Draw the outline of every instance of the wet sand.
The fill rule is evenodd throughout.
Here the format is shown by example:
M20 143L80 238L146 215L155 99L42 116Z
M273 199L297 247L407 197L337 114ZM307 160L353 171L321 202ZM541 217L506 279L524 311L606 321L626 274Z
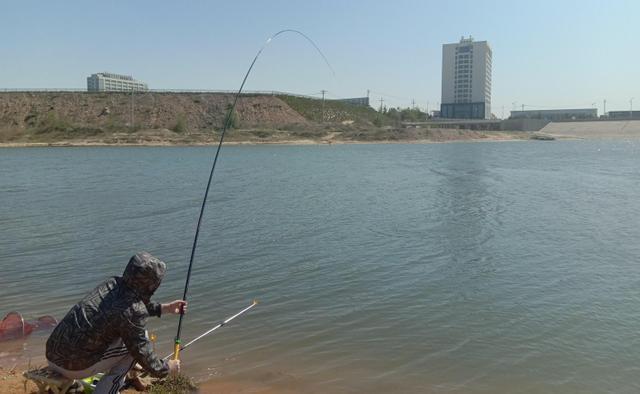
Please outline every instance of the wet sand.
M25 380L21 374L23 369L15 369L7 370L1 367L0 368L0 394L15 394L34 393L38 393L36 385L32 383L27 383L25 388Z

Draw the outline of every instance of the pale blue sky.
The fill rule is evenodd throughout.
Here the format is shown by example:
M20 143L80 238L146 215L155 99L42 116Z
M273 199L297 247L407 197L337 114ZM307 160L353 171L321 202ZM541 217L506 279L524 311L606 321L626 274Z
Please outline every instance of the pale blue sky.
M587 107L595 102L601 112L603 99L607 99L607 110L628 109L630 97L636 97L634 107L640 108L640 2L636 1L429 1L180 1L0 1L0 88L85 88L88 74L101 71L130 74L157 89L236 89L254 54L271 34L286 28L299 29L315 40L335 69L335 78L312 47L295 35L282 36L268 47L247 83L246 90L279 90L311 95L325 88L331 97L363 96L370 88L372 101L383 97L389 105L409 106L413 98L423 109L429 101L430 110L440 101L442 43L457 42L462 34L489 41L493 51L493 112L501 117L503 105L506 115L516 101L518 105L553 107Z

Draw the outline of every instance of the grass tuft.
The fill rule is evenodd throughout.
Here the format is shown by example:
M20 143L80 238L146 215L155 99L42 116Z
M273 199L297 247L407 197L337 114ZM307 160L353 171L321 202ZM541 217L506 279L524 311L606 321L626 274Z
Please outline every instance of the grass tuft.
M195 383L188 377L183 375L179 375L175 376L170 376L166 379L153 383L149 390L149 394L189 394L197 392L197 387Z

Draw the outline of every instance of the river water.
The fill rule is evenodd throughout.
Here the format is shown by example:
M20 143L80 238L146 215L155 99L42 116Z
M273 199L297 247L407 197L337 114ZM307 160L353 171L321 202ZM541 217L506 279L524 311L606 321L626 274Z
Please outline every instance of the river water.
M259 306L183 353L183 368L198 379L236 380L256 387L295 392L583 393L637 393L640 389L640 144L636 141L592 141L313 146L224 146L203 223L190 290L190 310L184 321L183 338L190 339L258 298ZM107 276L120 274L132 254L145 249L168 263L168 273L155 299L162 301L180 298L200 202L214 151L211 147L87 147L0 149L0 315L16 309L30 319L47 313L61 318L73 303ZM34 335L25 343L0 343L0 361L42 360L45 335ZM159 338L156 349L164 355L170 351L177 320L173 315L149 321Z

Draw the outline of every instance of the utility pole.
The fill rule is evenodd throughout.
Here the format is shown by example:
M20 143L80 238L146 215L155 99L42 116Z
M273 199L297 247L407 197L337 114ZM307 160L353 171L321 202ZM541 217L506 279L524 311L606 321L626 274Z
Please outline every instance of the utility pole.
M523 112L524 112L524 108L525 106L523 103L521 107Z
M415 99L412 99L412 109L415 109Z
M502 113L501 118L504 119L504 105L502 105Z
M378 112L382 113L383 107L384 98L383 100L382 96L379 101L380 101L380 111Z
M603 102L603 116L607 117L606 116L606 101L608 100L604 99Z
M324 123L325 115L325 93L328 91L324 90L321 90L322 96L322 123Z

